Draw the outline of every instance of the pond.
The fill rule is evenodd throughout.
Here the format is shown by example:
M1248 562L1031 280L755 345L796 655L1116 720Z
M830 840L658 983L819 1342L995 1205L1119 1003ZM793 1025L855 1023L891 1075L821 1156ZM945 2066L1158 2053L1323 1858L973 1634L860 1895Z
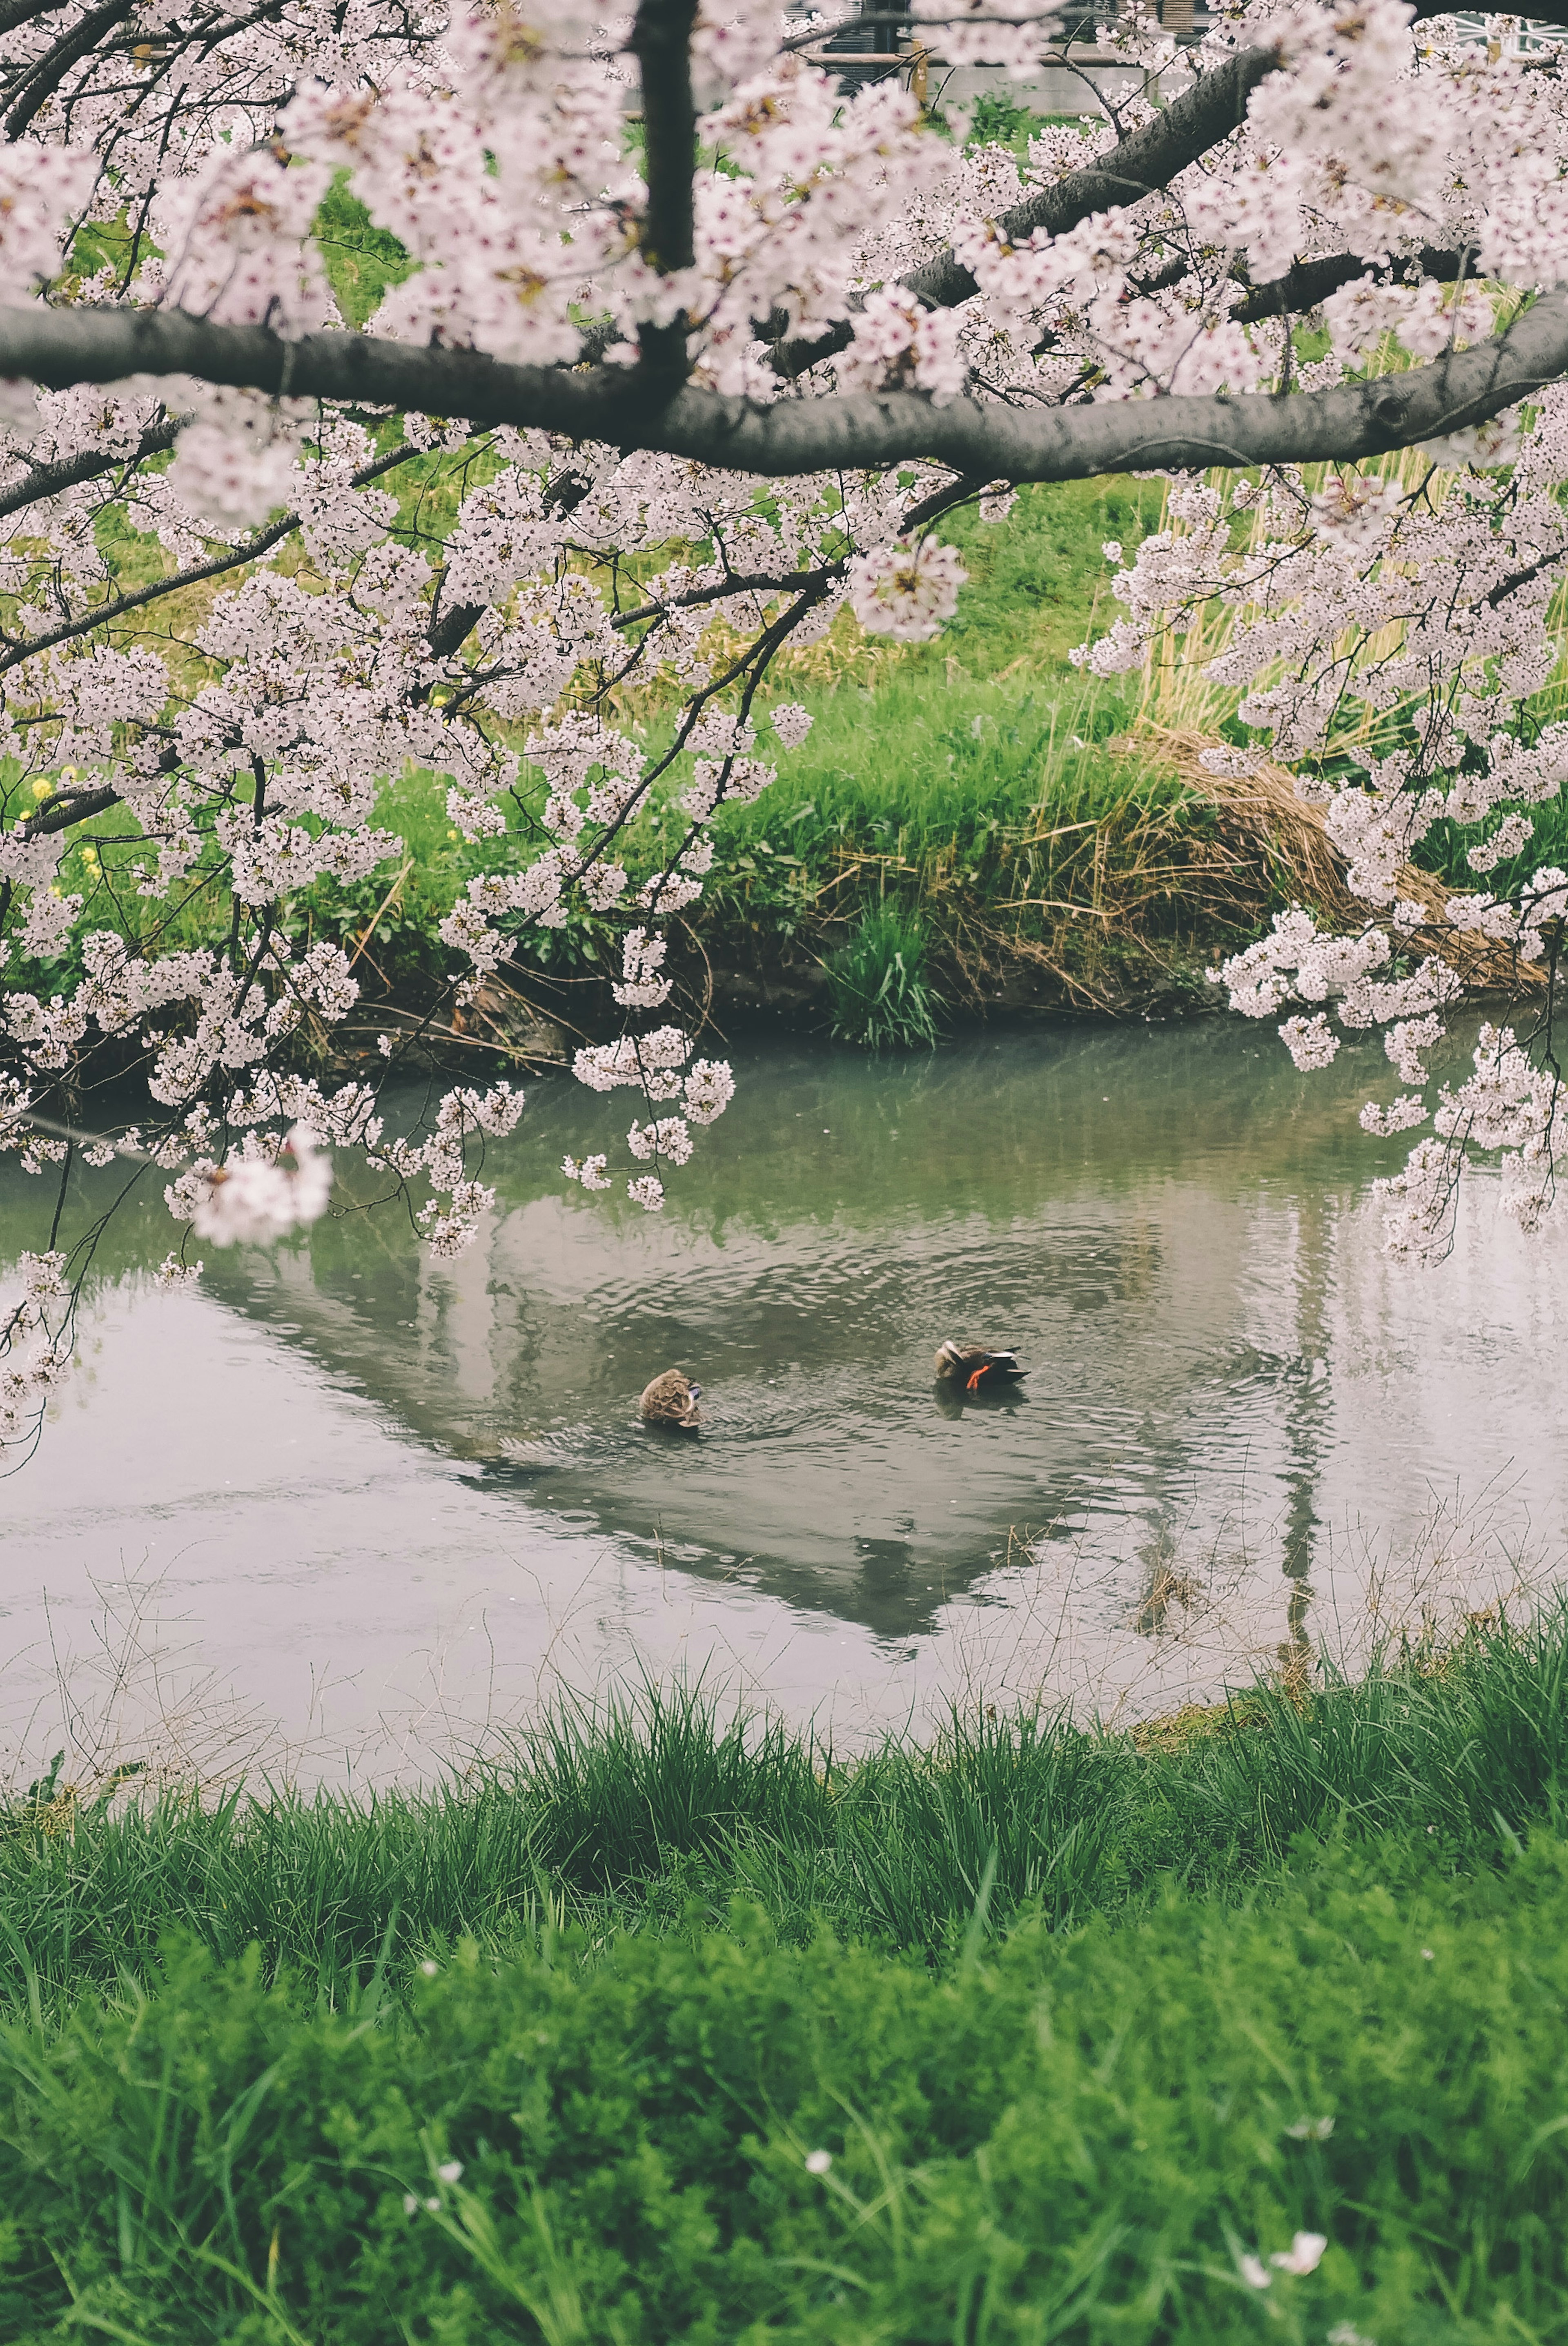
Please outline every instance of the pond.
M363 1213L374 1177L340 1160L340 1213L291 1246L209 1256L199 1290L168 1295L147 1276L170 1243L158 1176L113 1225L96 1262L74 1372L32 1463L5 1484L0 1740L32 1754L66 1709L77 1744L101 1753L154 1748L212 1775L236 1761L371 1778L429 1770L525 1718L552 1690L683 1670L855 1740L884 1725L925 1724L946 1700L1066 1699L1119 1719L1167 1709L1326 1647L1351 1665L1377 1633L1538 1585L1562 1549L1568 1454L1553 1437L1563 1383L1568 1250L1507 1224L1485 1178L1471 1185L1449 1262L1425 1273L1387 1260L1369 1182L1401 1153L1359 1132L1355 1107L1394 1086L1375 1046L1302 1078L1271 1034L1218 1018L1169 1026L1066 1024L956 1042L927 1058L884 1060L771 1042L736 1053L739 1096L655 1217L564 1183L560 1155L608 1142L630 1111L557 1077L534 1083L524 1124L486 1165L498 1201L473 1250L448 1265L423 1255L397 1206ZM1013 1347L1031 1372L1017 1393L962 1405L932 1381L932 1348L947 1334ZM702 1381L704 1432L683 1441L637 1423L640 1387L672 1363ZM0 1191L7 1252L46 1242L49 1200L14 1169Z

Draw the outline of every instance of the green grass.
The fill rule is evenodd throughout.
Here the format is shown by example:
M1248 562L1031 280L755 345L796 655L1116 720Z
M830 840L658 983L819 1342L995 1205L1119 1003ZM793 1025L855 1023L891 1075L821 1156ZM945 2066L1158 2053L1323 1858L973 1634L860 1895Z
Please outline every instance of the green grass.
M1095 481L1023 488L1004 522L987 524L971 508L942 522L938 535L960 549L971 575L954 618L933 643L917 649L906 663L915 673L946 684L950 658L981 677L997 677L1021 660L1028 664L1025 686L1049 671L1064 680L1073 676L1066 655L1110 616L1112 567L1102 551L1105 541L1121 541L1131 552L1160 521L1164 484L1118 475Z
M832 1015L831 1031L838 1038L874 1050L932 1047L937 1040L937 1020L943 1006L927 974L923 937L918 925L894 908L880 905L868 910L843 945L830 956L826 965Z
M930 1040L937 995L967 996L962 971L1044 939L1068 963L1125 951L1135 962L1149 936L1185 954L1250 933L1272 900L1266 879L1241 903L1217 903L1207 873L1214 817L1141 758L1110 755L1105 743L1130 724L1133 703L1121 687L1084 680L1065 658L1086 631L1108 572L1101 543L1113 535L1133 544L1157 515L1157 484L1116 482L1023 491L1007 522L992 526L965 513L948 525L972 572L951 629L927 648L819 647L778 678L779 697L804 700L815 721L803 748L779 759L779 780L752 806L720 815L718 863L695 919L708 952L732 956L754 935L793 941L827 961L866 918L894 921L922 946L929 971L894 1020L860 1020L866 1040ZM298 941L342 940L368 992L419 1004L432 995L450 958L435 932L473 872L537 852L538 841L515 814L505 838L470 848L448 822L444 775L409 770L382 785L376 817L402 843L385 869L347 888L321 881L290 900L284 925ZM172 916L139 899L127 872L137 851L108 845L109 815L74 835L60 882L90 897L92 920L140 934L158 919L170 945L217 944L228 936L231 907L219 876L199 879ZM552 976L602 976L616 963L616 923L584 913L560 931L526 931L518 957ZM443 527L462 484L425 458L398 475L407 525ZM634 826L626 843L634 872L650 871L684 822L658 808ZM651 751L667 740L673 715L655 696L631 718ZM18 982L47 991L70 974L68 964L17 970ZM341 205L344 238L375 235Z
M549 1928L497 1964L465 1947L392 2013L371 1985L349 2010L304 2013L250 1961L225 1969L172 1947L156 1994L82 2010L56 2038L19 2024L0 2037L8 2106L0 2131L5 2250L0 2333L17 2343L97 2335L168 2346L229 2339L266 2346L497 2346L503 2341L920 2346L1342 2341L1349 2332L1390 2346L1561 2338L1568 2320L1568 2139L1562 2014L1568 1994L1568 1851L1545 1838L1503 1876L1453 1882L1400 1842L1303 1852L1267 1901L1165 1898L1130 1924L1055 1935L1032 1922L998 1946L983 1933L941 1974L820 1935L803 1951L782 1946L758 1909L738 1902L725 1930L586 1941ZM1318 2270L1250 2286L1240 2259L1283 2253L1301 2231L1328 2239Z
M11 1953L0 1990L20 1999L29 1979L45 2009L155 1969L161 1932L178 1925L225 1960L260 1943L268 1967L304 1974L331 2000L384 1951L399 1964L468 1936L504 1948L552 1902L599 1930L666 1927L693 1902L717 1921L738 1888L763 1902L785 1935L807 1938L817 1923L939 1961L962 1937L989 1872L988 1914L1001 1927L1033 1906L1058 1928L1135 1902L1173 1874L1196 1891L1232 1891L1268 1873L1300 1834L1419 1832L1467 1870L1493 1865L1540 1824L1568 1826L1568 1613L1465 1647L1433 1677L1414 1665L1294 1700L1263 1690L1175 1747L1077 1729L1059 1719L959 1712L930 1749L892 1739L851 1762L729 1711L699 1689L645 1690L601 1708L559 1707L514 1750L463 1780L364 1800L272 1791L209 1807L173 1798L114 1814L68 1800L14 1810L0 1838L0 1933Z
M1259 1693L1204 1730L1134 1741L1073 1732L1059 1721L962 1717L932 1749L890 1743L851 1768L687 1694L558 1710L514 1772L422 1796L73 1814L67 1802L15 1812L0 1852L13 2016L0 2024L0 2336L22 2345L97 2334L144 2346L494 2346L500 2341L930 2346L1195 2346L1257 2340L1412 2346L1568 2337L1568 1616L1305 1698ZM1319 2269L1253 2286L1242 2259L1284 2253L1299 2232L1327 2237Z
M1492 872L1478 874L1468 862L1467 851L1496 831L1501 815L1513 810L1504 806L1483 824L1461 827L1445 820L1436 825L1417 852L1416 862L1461 890L1488 889L1501 898L1510 896L1535 872L1546 866L1568 868L1568 799L1561 798L1516 809L1528 814L1534 829L1532 836L1521 854L1500 862Z

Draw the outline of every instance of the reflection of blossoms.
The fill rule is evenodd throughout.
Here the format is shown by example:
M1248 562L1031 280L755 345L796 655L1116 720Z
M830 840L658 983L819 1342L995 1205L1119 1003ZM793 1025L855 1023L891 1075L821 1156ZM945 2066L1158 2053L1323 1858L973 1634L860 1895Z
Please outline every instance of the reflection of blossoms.
M171 1212L190 1221L197 1235L215 1245L266 1244L319 1219L328 1207L331 1186L331 1157L319 1148L315 1136L301 1126L292 1127L276 1156L267 1157L253 1135L247 1144L248 1153L210 1168L199 1167L165 1191ZM280 1158L287 1155L294 1158L294 1170L288 1170Z
M853 558L849 566L850 599L855 617L869 632L885 634L901 641L921 641L934 636L956 610L958 590L969 576L956 551L928 537L912 544L904 540Z

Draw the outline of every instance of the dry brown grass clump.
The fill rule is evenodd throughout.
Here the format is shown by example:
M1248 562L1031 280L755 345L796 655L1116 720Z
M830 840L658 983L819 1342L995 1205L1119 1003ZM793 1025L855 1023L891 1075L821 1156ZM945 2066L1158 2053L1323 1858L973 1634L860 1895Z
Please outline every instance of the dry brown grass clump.
M1225 824L1253 839L1290 890L1326 920L1353 932L1368 922L1368 907L1347 889L1344 860L1328 834L1323 807L1298 796L1295 778L1284 769L1262 760L1245 777L1212 773L1201 762L1203 752L1216 745L1195 730L1161 730L1155 737L1162 762L1169 765L1195 795L1207 798L1219 809ZM1421 906L1428 918L1410 937L1410 949L1419 955L1435 954L1457 971L1473 991L1533 993L1544 990L1546 974L1541 965L1522 962L1512 949L1457 927L1447 916L1446 905L1460 892L1441 879L1408 862L1400 868L1398 884L1400 896Z

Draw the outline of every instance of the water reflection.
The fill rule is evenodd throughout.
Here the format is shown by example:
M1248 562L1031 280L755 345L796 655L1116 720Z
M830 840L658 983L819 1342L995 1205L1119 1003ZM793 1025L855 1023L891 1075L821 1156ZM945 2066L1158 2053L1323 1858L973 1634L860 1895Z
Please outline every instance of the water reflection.
M422 1256L398 1211L344 1213L292 1250L209 1258L202 1297L155 1297L137 1275L168 1250L162 1212L138 1205L107 1239L84 1366L33 1469L9 1486L3 1608L15 1645L36 1644L39 1586L85 1623L92 1580L166 1563L203 1651L232 1652L276 1705L290 1671L340 1671L354 1717L384 1712L410 1654L441 1651L442 1622L487 1620L492 1684L555 1649L569 1599L593 1617L583 1656L738 1654L756 1679L800 1705L849 1683L869 1714L907 1702L907 1678L1034 1607L1036 1678L1094 1662L1104 1682L1169 1691L1223 1667L1192 1660L1192 1625L1226 1601L1231 1653L1301 1655L1330 1613L1365 1603L1368 1570L1345 1545L1353 1516L1388 1550L1411 1545L1456 1474L1550 1544L1561 1535L1564 1478L1554 1454L1519 1455L1521 1428L1552 1421L1568 1289L1561 1248L1530 1249L1477 1202L1449 1268L1429 1278L1385 1263L1364 1188L1399 1153L1356 1130L1353 1105L1388 1084L1381 1056L1347 1052L1329 1075L1298 1078L1271 1038L1218 1021L1166 1030L1068 1028L975 1041L911 1064L772 1047L744 1055L740 1096L657 1218L561 1188L558 1158L610 1140L627 1110L560 1083L536 1086L522 1132L491 1156L498 1207L472 1253L449 1265ZM1031 1372L1023 1388L970 1397L932 1383L932 1349L945 1335L1013 1348ZM700 1377L705 1433L676 1445L636 1420L641 1386L667 1365ZM0 1198L8 1239L37 1245L44 1201L14 1173ZM375 1194L364 1168L342 1168L350 1207Z

